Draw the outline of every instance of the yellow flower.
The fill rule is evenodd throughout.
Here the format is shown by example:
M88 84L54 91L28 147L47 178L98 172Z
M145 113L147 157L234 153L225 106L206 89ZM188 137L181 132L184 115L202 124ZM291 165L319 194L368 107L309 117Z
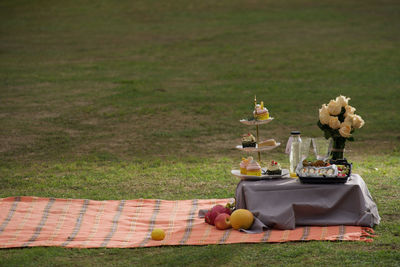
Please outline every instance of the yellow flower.
M341 111L342 108L341 103L338 102L334 100L331 100L328 105L328 110L331 115L339 115Z
M341 95L336 98L336 102L340 103L341 106L344 107L348 105L348 101L352 98L348 98L344 96Z
M319 108L319 118L321 123L324 124L329 124L330 115L326 104L323 104L321 108L320 110Z
M356 110L355 108L349 105L348 105L346 106L345 107L346 111L344 115L346 117L349 115L354 115L354 113Z
M360 117L362 116L357 115L354 115L353 120L353 124L354 128L360 129L359 128L363 127L364 123L365 124L364 120Z
M346 125L341 126L339 130L339 132L341 136L346 138L351 136L351 126L348 125L348 124L344 124Z
M333 130L338 129L340 128L340 124L341 124L338 118L339 117L331 116L329 122L329 124L330 128L335 129Z

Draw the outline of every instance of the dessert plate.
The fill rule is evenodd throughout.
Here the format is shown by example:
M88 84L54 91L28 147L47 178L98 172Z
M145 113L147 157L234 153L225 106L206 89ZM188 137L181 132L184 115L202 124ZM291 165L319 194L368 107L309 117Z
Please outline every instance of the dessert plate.
M245 175L241 174L240 171L241 170L231 170L231 174L243 180L262 180L267 179L265 180L272 179L277 179L289 177L289 171L286 169L282 169L282 174L280 175L270 175L266 174L264 169L262 170L262 174L261 176Z
M242 145L240 145L236 146L237 149L247 152L253 152L264 151L268 151L273 149L279 146L280 146L281 143L277 142L276 145L277 146L268 146L258 147L258 143L256 146L257 147L245 147L244 149Z
M244 119L240 120L240 122L246 125L259 125L268 123L274 119L273 117L268 118L270 119L264 120L251 120L251 121Z

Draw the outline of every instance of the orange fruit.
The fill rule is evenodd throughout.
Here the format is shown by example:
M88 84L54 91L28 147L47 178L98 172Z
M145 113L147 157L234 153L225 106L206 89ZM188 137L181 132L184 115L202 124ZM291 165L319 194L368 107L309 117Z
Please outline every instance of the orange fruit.
M233 228L237 230L240 229L249 229L253 223L254 219L254 217L252 213L249 210L245 209L240 209L236 210L231 214L230 221Z
M155 240L159 241L164 239L165 237L165 233L163 229L156 228L152 231L151 236L151 237L154 241Z

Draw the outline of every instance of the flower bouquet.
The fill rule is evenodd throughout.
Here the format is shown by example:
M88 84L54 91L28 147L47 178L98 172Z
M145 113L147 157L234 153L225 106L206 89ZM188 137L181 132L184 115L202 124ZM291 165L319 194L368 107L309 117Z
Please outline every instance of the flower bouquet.
M356 109L348 104L348 102L351 99L341 95L334 100L330 100L329 105L323 104L319 112L319 118L318 125L321 130L324 131L324 135L326 139L333 138L333 144L331 154L333 160L343 159L343 154L346 140L354 141L352 134L354 130L363 127L364 123L365 123L361 116L355 114Z

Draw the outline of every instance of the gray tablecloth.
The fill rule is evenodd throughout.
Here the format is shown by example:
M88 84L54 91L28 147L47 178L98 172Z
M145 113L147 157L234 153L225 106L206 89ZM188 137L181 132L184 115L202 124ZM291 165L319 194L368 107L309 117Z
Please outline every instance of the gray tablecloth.
M254 214L256 218L255 222L249 232L259 232L266 228L293 229L297 226L308 225L318 225L322 226L331 225L348 225L367 226L371 227L380 223L380 217L378 213L377 207L373 200L363 179L358 174L352 174L346 184L301 184L298 179L287 178L283 179L251 181L241 181L238 185L236 191L236 208L244 208L249 210Z

